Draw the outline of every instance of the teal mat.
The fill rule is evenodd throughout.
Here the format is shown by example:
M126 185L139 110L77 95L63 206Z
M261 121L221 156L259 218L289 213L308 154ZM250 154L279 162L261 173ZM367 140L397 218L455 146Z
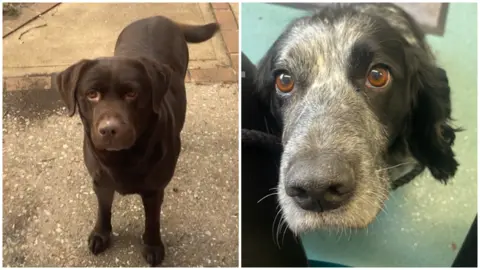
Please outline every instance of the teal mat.
M323 268L330 267L348 267L348 266L332 263L326 262L322 262L313 260L309 260L308 263L308 267L319 267Z
M305 248L309 261L315 264L324 265L330 263L341 265L368 267L382 266L393 267L410 267L414 266L447 267L451 265L477 212L477 21L477 7L475 3L452 3L448 10L445 36L428 36L427 38L437 58L439 65L447 71L452 91L453 117L457 119L456 124L466 128L466 131L458 134L454 149L461 165L455 178L447 187L432 179L428 172L410 184L393 193L386 206L387 214L381 213L376 221L366 230L344 232L342 236L323 232L317 232L302 236L302 242ZM253 63L257 63L291 20L309 13L279 5L253 3L242 3L242 52L246 54Z

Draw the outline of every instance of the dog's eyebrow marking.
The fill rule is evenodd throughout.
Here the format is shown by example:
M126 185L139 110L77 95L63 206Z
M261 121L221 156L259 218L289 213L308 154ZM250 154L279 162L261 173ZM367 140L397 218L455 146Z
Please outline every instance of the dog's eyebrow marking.
M370 45L364 42L356 42L352 48L349 61L350 67L347 75L351 78L359 78L364 77L368 70L368 69L374 58L374 53Z

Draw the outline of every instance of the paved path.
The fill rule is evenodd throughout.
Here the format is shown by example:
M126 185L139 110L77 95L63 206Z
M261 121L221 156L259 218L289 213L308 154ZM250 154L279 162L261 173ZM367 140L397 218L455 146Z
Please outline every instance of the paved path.
M3 195L3 262L4 266L57 267L84 267L147 266L141 255L141 235L144 229L142 204L138 196L116 196L113 211L113 246L103 254L96 256L89 254L86 244L87 237L93 225L96 209L96 200L90 185L90 180L83 164L81 146L83 132L79 116L68 117L56 91L52 89L50 75L34 76L24 76L37 69L36 63L47 62L56 68L61 68L71 60L88 55L89 51L98 55L109 50L93 37L90 49L70 47L72 51L65 50L63 57L59 53L60 48L71 46L70 41L80 45L85 43L70 36L54 41L54 36L43 37L47 42L41 43L42 36L35 30L44 31L46 27L32 30L23 36L24 44L18 43L18 30L4 39L4 66L9 66L4 70L17 77L4 77L3 154ZM166 248L166 257L163 266L238 266L238 88L236 84L222 83L218 77L200 84L187 83L188 104L186 125L182 134L183 148L174 178L167 189L162 215L162 235ZM95 8L96 16L123 24L119 17L127 16L129 20L143 13L153 14L153 6L161 5L164 12L185 22L197 22L187 14L213 14L217 11L213 9L202 11L201 4L181 4L175 7L168 7L164 4L143 4L152 6L125 5L126 10L115 9L116 18L111 14L103 14ZM217 47L213 42L190 48L192 55L198 57L191 62L200 65L208 62L201 59L214 51L217 58L211 58L211 63L223 63L222 57L230 58L233 54L225 48ZM87 4L75 7L63 3L49 12L57 12L47 20L50 26L55 25L52 18L67 10L88 13ZM54 60L44 57L50 45L57 49L49 52L58 54ZM71 22L88 22L87 15L83 14ZM78 27L79 39L87 39L88 33ZM103 25L104 21L96 20L95 29L107 35L98 25ZM68 21L69 17L64 14L64 28L74 27ZM207 64L197 70L202 71L210 69ZM50 67L42 71L53 72L58 70ZM32 62L31 66L21 65L28 60ZM232 68L230 63L222 68ZM224 56L218 57L217 52L221 52ZM121 27L114 31L113 38ZM17 62L12 54L19 57ZM204 51L204 56L197 50Z
M134 20L156 15L163 15L179 22L193 24L203 24L217 21L221 26L221 31L210 40L199 44L189 44L190 54L190 60L189 67L190 75L188 79L197 82L236 82L238 76L235 71L238 67L238 4L218 4L198 3L144 3L140 4L122 3L65 3L52 7L42 3L36 12L42 15L18 28L20 21L6 20L5 32L14 31L3 39L4 60L3 64L5 77L13 77L28 74L51 74L63 69L82 58L91 58L112 55L115 43L118 35L124 27ZM29 18L23 18L22 23L35 16L31 14ZM42 10L49 10L45 13L41 14ZM30 6L28 10L35 8Z

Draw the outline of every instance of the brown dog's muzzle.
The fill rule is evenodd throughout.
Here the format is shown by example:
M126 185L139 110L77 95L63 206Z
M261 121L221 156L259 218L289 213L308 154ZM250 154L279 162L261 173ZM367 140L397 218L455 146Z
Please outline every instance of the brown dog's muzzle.
M96 126L92 131L92 138L94 145L97 149L111 151L117 151L127 149L133 146L135 139L135 132L133 127L125 122L121 117L115 116L111 116L107 115L100 118Z

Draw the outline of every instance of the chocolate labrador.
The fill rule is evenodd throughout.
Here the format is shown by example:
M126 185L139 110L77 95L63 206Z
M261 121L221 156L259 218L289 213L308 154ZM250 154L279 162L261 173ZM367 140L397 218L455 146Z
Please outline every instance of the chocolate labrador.
M142 198L145 214L145 230L143 236L143 256L152 267L163 262L165 252L160 233L160 211L164 196L164 189L173 177L181 146L180 134L184 124L186 111L186 96L184 83L189 57L187 42L198 43L209 39L218 31L218 25L214 23L196 26L176 23L164 17L156 16L135 21L126 27L119 35L113 56L79 61L57 75L56 79L57 87L67 107L69 116L74 116L76 109L83 123L84 131L84 158L85 164L93 181L93 188L98 200L98 211L96 223L88 239L88 247L93 254L99 254L108 248L112 231L111 220L111 209L115 191L123 195L130 194L139 194Z

